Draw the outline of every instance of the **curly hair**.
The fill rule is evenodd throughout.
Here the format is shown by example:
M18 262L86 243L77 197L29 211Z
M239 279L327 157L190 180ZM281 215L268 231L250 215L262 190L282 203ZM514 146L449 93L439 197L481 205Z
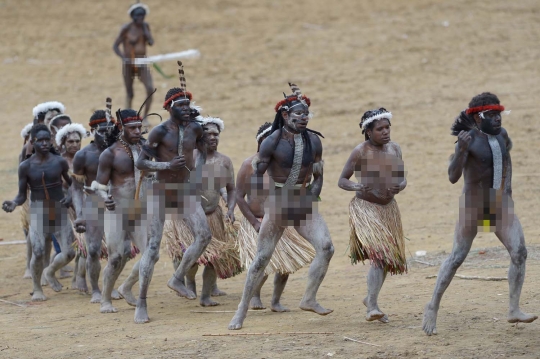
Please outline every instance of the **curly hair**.
M33 126L30 132L30 137L31 139L35 139L38 133L42 131L48 132L50 136L51 134L51 132L47 126L43 124L37 124Z
M490 105L498 105L501 103L496 95L489 92L485 92L480 94L473 97L469 103L468 107L470 108L483 106Z

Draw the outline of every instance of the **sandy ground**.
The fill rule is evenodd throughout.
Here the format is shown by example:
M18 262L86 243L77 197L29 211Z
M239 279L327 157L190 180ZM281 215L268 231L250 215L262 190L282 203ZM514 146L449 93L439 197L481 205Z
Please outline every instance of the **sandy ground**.
M293 310L289 313L250 312L242 333L331 332L327 335L275 335L231 337L206 337L202 334L226 334L232 313L202 314L197 302L179 298L165 286L173 268L164 251L157 265L149 295L150 324L134 325L132 307L118 301L119 314L102 315L87 297L68 289L70 279L61 280L66 288L60 294L44 289L50 301L21 308L0 301L0 358L86 358L119 357L288 358L292 357L381 358L406 357L439 358L538 357L539 323L515 327L505 322L508 300L508 283L455 280L444 297L438 323L439 336L426 337L421 330L422 307L430 298L435 280L424 278L437 272L438 266L412 264L408 275L389 278L381 293L380 305L390 316L390 324L366 323L361 299L366 295L366 265L351 266L347 254L348 230L348 202L353 195L337 188L338 175L352 148L362 140L357 124L363 111L382 105L394 113L392 139L401 144L408 173L408 188L398 196L409 252L427 250L429 263L451 249L461 183L451 186L446 175L447 160L456 140L449 135L449 125L475 94L488 90L499 95L503 104L513 112L503 122L513 140L514 198L529 247L540 244L538 181L540 131L534 118L540 90L539 76L540 2L532 0L501 1L427 0L391 1L342 0L338 1L200 0L180 5L170 1L151 0L149 20L156 42L149 55L198 48L203 55L199 60L185 60L187 85L207 114L222 117L226 124L219 149L232 158L236 167L256 150L255 133L261 123L273 120L273 106L288 90L287 81L295 81L312 100L312 109L316 115L309 126L324 133L325 182L320 209L328 223L336 251L317 299L335 312L324 318L297 308L306 283L306 268L291 277L282 302ZM0 198L10 199L16 194L17 156L21 147L20 129L31 120L31 107L45 100L61 100L74 120L86 124L92 111L103 106L105 96L112 96L114 109L125 104L120 62L110 49L131 2L115 0L109 2L1 0L0 98L3 120L0 163ZM31 281L23 279L25 246L0 246L0 299L28 304ZM506 276L508 260L494 234L482 234L476 239L470 261L458 273L467 275ZM524 311L539 312L540 265L531 254L521 301ZM233 311L238 304L245 275L218 283L230 295L218 299L222 305L215 310ZM22 240L18 214L0 213L0 237L3 241ZM154 82L158 90L153 109L165 114L160 105L168 88L178 85L176 78L166 80L154 71ZM177 73L174 62L161 65L167 74ZM143 102L143 88L137 83L135 104ZM269 304L271 285L263 289L265 303ZM374 344L368 345L343 340L344 336ZM479 254L478 248L488 248L486 254Z

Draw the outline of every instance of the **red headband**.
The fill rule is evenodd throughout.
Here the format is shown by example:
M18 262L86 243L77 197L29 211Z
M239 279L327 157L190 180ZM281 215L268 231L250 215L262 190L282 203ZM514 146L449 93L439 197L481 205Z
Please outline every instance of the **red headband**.
M101 123L107 122L107 119L105 118L101 118L103 119L98 119L90 121L89 124L90 127L93 127ZM111 118L111 123L115 124L115 119L113 118Z
M301 101L299 100L298 100L297 96L291 96L278 102L275 107L275 111L278 112L281 107L286 104L295 101ZM307 103L308 107L312 104L311 103L309 98L305 96L302 96L302 99Z
M477 113L491 110L495 111L499 111L501 112L505 110L504 106L500 105L487 105L485 106L481 106L470 108L469 107L466 111L466 114L473 114Z
M138 116L134 116L132 117L128 117L124 119L122 119L122 125L126 125L132 122L142 122L142 118Z
M171 102L179 97L187 97L191 102L192 98L192 93L188 92L190 91L186 91L184 92L180 92L172 96L164 102L163 107L166 110L170 103Z

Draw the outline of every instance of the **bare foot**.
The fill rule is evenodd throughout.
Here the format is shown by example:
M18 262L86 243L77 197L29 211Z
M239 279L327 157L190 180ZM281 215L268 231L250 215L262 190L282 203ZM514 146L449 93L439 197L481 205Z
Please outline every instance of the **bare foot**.
M207 297L208 298L205 298L201 297L200 301L200 305L203 307L216 306L220 304L220 303L214 301Z
M226 296L227 294L226 292L222 291L221 290L216 287L218 286L214 287L212 291L211 296Z
M23 274L23 279L30 279L32 278L32 274L30 269L27 268L25 271L24 276Z
M316 302L311 302L302 300L300 304L300 309L307 311L315 312L316 313L320 315L327 315L333 312L333 310L331 309L326 309Z
M50 266L44 270L43 274L44 274L46 279L51 287L55 292L60 292L62 289L62 285L54 275L51 271L51 270Z
M174 290L179 296L184 297L191 300L196 299L196 295L191 291L189 289L185 287L184 283L179 280L173 276L168 282L167 285L170 289Z
M72 276L69 272L65 271L63 268L58 271L59 277L61 279L67 278L71 278Z
M100 303L102 298L101 292L99 291L94 291L96 292L92 292L92 296L90 302L91 303Z
M253 310L262 310L267 308L263 305L261 300L260 297L255 297L254 295L250 301L249 308Z
M196 284L195 280L191 280L187 278L186 279L186 286L188 290L189 290L197 296Z
M137 300L132 293L130 289L124 287L124 284L122 284L118 289L118 293L123 297L130 306L136 306L137 304Z
M111 299L116 300L118 300L123 299L122 295L117 291L119 290L113 289L111 295Z
M245 318L246 314L244 313L240 313L238 310L235 315L229 324L228 327L229 330L238 330L242 328L243 322Z
M379 322L384 323L389 323L389 319L387 315L385 313L384 316L378 319ZM363 303L367 308L367 297L363 299ZM380 310L378 307L377 309L380 311Z
M538 316L531 314L524 313L522 312L518 309L517 311L509 312L508 318L508 322L511 323L516 323L520 322L525 323L531 323L536 320Z
M274 312L288 312L291 311L287 308L281 305L281 303L272 303L271 306L271 311Z
M149 318L147 312L147 306L146 299L142 299L138 298L136 305L136 308L134 318L135 323L140 324L147 323L149 322Z
M87 293L88 291L87 282L86 284L86 279L83 277L76 276L72 282L72 287L70 288L74 290L78 290L81 292Z
M101 305L100 312L103 313L117 313L118 311L112 304L111 302L102 302Z
M35 302L36 301L46 301L47 299L44 294L43 292L39 291L34 291L32 295L32 296L31 300Z
M422 327L425 333L429 336L433 335L437 335L436 325L437 313L438 311L434 309L430 303L428 303L425 307Z
M366 319L367 321L371 321L378 320L384 317L384 313L377 309L374 309L366 313Z

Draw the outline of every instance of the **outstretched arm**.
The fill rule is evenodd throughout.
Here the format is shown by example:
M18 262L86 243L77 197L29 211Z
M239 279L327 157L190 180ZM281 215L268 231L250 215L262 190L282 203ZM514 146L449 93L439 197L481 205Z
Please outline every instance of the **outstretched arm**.
M458 141L455 147L455 153L451 157L449 166L448 171L449 179L452 184L456 183L460 178L462 174L467 160L468 154L468 149L472 139L471 132L461 131L458 136Z

